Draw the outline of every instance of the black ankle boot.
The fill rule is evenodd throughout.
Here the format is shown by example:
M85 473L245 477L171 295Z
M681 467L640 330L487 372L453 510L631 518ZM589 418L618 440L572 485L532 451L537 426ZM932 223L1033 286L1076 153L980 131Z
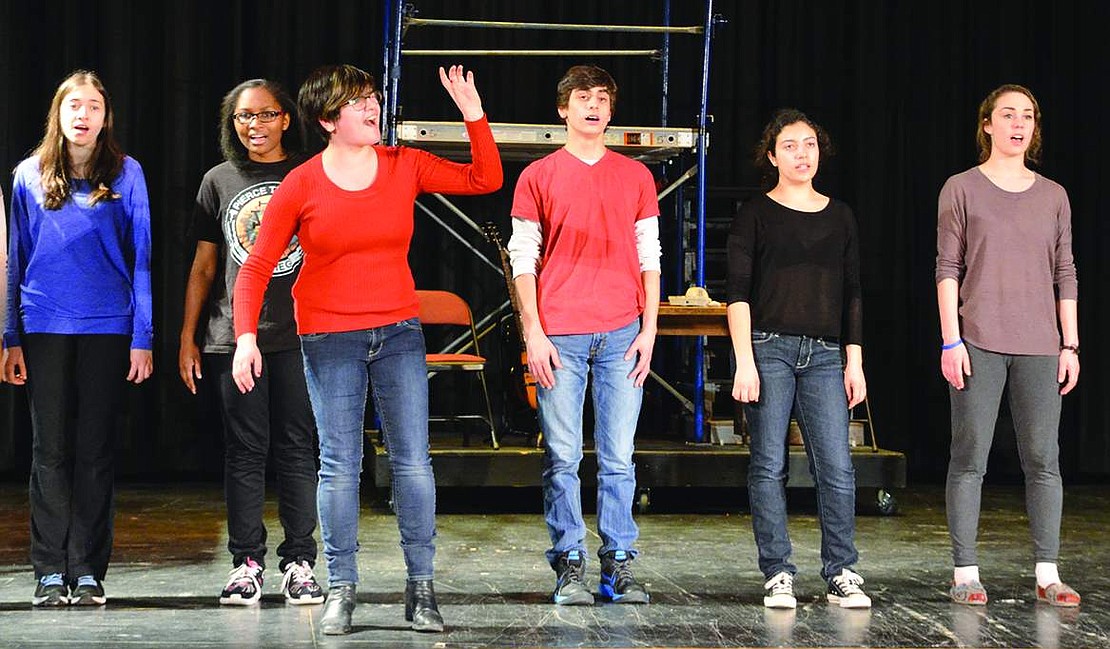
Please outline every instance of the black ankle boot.
M320 627L323 633L327 635L340 635L350 633L352 616L357 603L356 586L352 584L341 584L330 588L327 594L321 614Z
M412 629L419 632L442 632L444 628L444 621L438 610L432 580L421 580L419 581L408 581L406 585L405 610L405 620L412 622Z

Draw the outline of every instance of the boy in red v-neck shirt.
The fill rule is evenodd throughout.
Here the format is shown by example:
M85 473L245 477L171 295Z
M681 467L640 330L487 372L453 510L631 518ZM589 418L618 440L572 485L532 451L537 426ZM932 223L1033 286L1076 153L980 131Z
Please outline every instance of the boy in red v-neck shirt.
M633 441L655 338L660 289L659 209L653 176L644 165L607 149L603 138L617 99L617 85L605 70L592 66L576 66L569 69L557 86L557 109L567 128L566 146L526 167L517 182L512 209L513 233L509 243L515 286L519 295L530 371L537 378L539 419L546 447L543 481L545 516L553 547L545 553L558 578L552 600L559 605L589 605L595 600L585 582L585 526L582 515L578 469L582 454L583 405L589 372L593 372L594 436L598 467L598 531L602 540L600 596L616 603L647 603L650 595L631 573L638 530L630 512L636 488Z

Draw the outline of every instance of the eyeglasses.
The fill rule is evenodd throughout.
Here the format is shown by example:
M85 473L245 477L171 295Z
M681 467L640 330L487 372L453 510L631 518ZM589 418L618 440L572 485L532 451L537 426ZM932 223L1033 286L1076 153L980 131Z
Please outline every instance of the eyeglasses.
M284 111L266 110L255 113L245 111L233 114L232 117L238 123L244 125L249 125L253 119L257 118L260 123L271 123L286 112Z
M371 100L380 107L384 102L384 95L379 91L375 91L368 95L355 97L346 101L344 105L351 107L356 111L365 112L369 108Z

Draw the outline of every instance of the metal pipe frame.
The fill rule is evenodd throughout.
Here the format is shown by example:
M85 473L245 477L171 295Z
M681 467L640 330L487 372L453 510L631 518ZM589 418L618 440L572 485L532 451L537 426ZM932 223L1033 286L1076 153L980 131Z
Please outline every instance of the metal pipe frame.
M398 110L400 91L402 25L405 9L404 0L392 0L390 4L392 8L392 18L386 21L387 32L385 41L389 49L389 66L386 71L388 88L387 95L387 136L386 141L389 146L395 146L397 141L397 132Z
M695 281L698 286L705 286L705 222L707 181L705 172L708 129L708 89L714 19L713 0L706 0L705 23L700 27L670 27L670 0L664 0L664 26L605 25L441 20L416 18L406 9L405 0L388 0L384 22L385 72L387 83L387 144L396 145L402 55L419 56L650 56L662 61L661 82L661 117L664 127L668 121L670 33L699 33L703 35L702 71L697 146L697 164L664 190L659 198L677 190L678 230L683 232L685 223L681 186L694 175L698 177L696 194L695 227L696 232ZM403 28L420 26L472 28L659 33L663 35L662 50L413 50L403 51L401 40ZM705 442L705 336L698 336L694 361L694 397L692 404L695 442ZM488 265L498 272L503 272L418 200L417 205ZM654 377L682 402L687 411L691 409L691 403L652 372ZM445 198L436 196L474 229L475 224ZM681 281L685 255L679 242L678 275ZM507 303L482 319L484 323L506 308Z
M449 233L476 257L497 273L503 277L503 272L499 265L495 264L486 257L482 252L478 250L452 228L429 208L417 200L414 204L427 214L434 222L438 224Z
M665 127L668 125L669 97L669 76L670 40L671 4L670 0L664 0L663 21L666 31L664 31L662 41L662 50L660 70L661 84L661 125Z
M512 49L500 50L471 50L461 49L457 50L445 49L415 49L403 51L403 55L408 56L510 56L533 57L562 56L644 56L658 59L661 53L659 49L633 50L606 49L596 50L581 50L577 49L559 50L516 50Z
M507 300L474 324L479 341L495 329L497 324L490 325L489 323L495 319L499 322L504 317L502 314L511 307L511 301ZM472 346L471 337L469 333L462 333L455 339L444 346L439 353L449 353L464 352ZM480 350L475 350L475 353L480 355Z
M661 191L659 193L656 200L661 200L671 193L676 191L682 185L699 172L699 167L695 165L682 174L679 178L674 181Z
M409 17L404 20L406 27L417 27L421 26L475 28L518 30L543 30L597 32L652 33L675 33L702 34L703 26L682 26L678 27L664 26L589 24L488 21L437 19L428 19Z
M697 186L696 233L696 282L698 286L705 287L705 223L707 178L705 173L708 119L708 87L713 25L714 25L713 0L706 0L705 28L703 34L702 76L698 125L698 136L697 157L699 170ZM695 407L693 432L695 442L705 442L705 413L704 408L705 374L705 350L706 340L704 336L698 336L695 353L694 384L695 394L694 403Z

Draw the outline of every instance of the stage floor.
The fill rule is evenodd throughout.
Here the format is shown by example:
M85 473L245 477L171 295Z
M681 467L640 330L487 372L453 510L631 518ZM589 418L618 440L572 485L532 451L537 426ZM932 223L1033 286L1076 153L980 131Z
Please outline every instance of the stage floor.
M382 503L365 503L360 529L360 593L351 636L327 638L315 629L321 607L287 607L277 593L281 575L269 573L262 605L248 608L219 607L216 600L229 568L220 486L129 485L119 488L115 555L106 585L109 603L101 609L31 610L33 579L27 558L28 522L25 485L0 485L0 647L151 647L309 647L318 646L433 647L580 647L871 646L1110 647L1110 541L1106 540L1110 487L1078 487L1066 489L1061 572L1085 597L1081 610L1058 610L1035 602L1029 539L1019 488L987 488L984 501L981 538L982 572L992 603L980 610L950 604L945 596L950 567L941 487L902 489L897 516L861 516L858 521L859 569L875 602L871 611L849 611L825 604L819 571L819 533L809 498L792 495L791 524L798 574L799 608L793 612L763 609L761 581L742 491L689 491L658 499L650 514L639 517L641 540L636 572L652 591L652 605L639 607L604 604L582 608L560 608L547 603L553 577L542 556L547 543L536 490L441 490L436 587L449 630L440 635L416 635L403 623L404 570L394 517ZM273 545L281 539L273 502L266 509ZM590 551L599 545L593 516L588 517ZM589 580L596 585L596 561Z

